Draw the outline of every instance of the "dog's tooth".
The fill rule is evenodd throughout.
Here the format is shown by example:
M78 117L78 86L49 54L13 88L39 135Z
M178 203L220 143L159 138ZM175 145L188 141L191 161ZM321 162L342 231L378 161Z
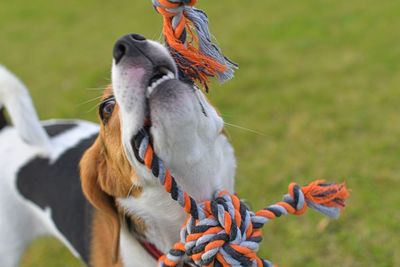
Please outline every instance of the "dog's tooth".
M166 74L156 81L155 81L147 88L146 93L146 97L149 97L152 93L156 87L165 81L170 80L175 78L175 75L170 71L169 70L167 74ZM167 71L166 69L165 71Z
M146 91L147 96L148 98L157 86L158 85L158 81L156 81L152 83L150 87L148 87Z
M154 87L156 87L162 83L163 81L164 80L160 79L156 82Z
M148 92L149 94L150 96L153 91L154 91L155 87L156 86L149 88Z
M167 68L164 67L163 66L160 70L167 76L172 79L176 78L175 77L175 76L174 72L173 72Z
M167 75L173 79L175 78L175 73L171 71L170 71L167 73L169 74Z
M149 86L146 91L146 97L148 98L150 96L154 89L154 87L150 86Z

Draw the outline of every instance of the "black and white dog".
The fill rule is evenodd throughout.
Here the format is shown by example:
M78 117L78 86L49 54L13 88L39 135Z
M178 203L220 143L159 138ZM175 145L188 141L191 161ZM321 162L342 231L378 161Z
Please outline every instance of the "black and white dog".
M101 125L79 120L53 120L40 122L24 85L5 68L0 66L0 105L6 108L14 126L8 125L3 112L0 112L0 267L17 267L21 255L28 243L40 235L52 235L58 238L78 257L90 266L156 266L155 250L165 253L179 237L179 229L185 219L185 213L153 178L151 173L136 160L131 140L147 124L153 137L155 151L162 158L178 181L197 201L208 199L215 190L223 188L234 192L235 160L233 150L223 132L223 121L201 91L177 79L177 69L171 56L163 46L136 34L123 36L115 45L112 73L112 84L106 89L99 109ZM81 160L81 174L78 167Z
M88 229L92 214L92 207L86 200L81 192L78 163L84 152L93 142L97 136L99 128L97 124L76 120L56 120L44 121L41 125L32 104L30 97L24 85L12 74L0 65L0 102L5 105L15 127L8 125L2 109L0 115L0 247L0 266L8 267L17 266L21 255L29 242L41 235L52 235L57 237L67 245L75 255L80 257L87 262L90 243L90 238Z

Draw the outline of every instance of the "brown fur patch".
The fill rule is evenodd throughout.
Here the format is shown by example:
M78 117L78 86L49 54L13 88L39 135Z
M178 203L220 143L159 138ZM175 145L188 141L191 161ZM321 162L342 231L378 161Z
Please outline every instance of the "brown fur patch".
M124 198L131 196L138 198L141 194L142 188L138 186L133 186L138 178L135 171L129 162L125 154L121 138L121 126L119 118L119 105L115 104L114 110L111 116L106 123L101 123L100 131L95 143L86 151L81 161L81 174L82 188L86 197L98 211L94 217L93 228L92 253L91 258L93 266L112 266L113 261L120 267L119 252L119 236L123 211L118 210L115 201L116 198ZM134 216L135 229L139 231L145 231L145 226L143 220ZM105 89L103 96L103 100L112 95L112 88L110 86Z
M92 235L91 246L92 252L90 256L90 265L96 267L111 267L109 266L118 267L123 267L120 256L114 265L112 261L113 257L112 253L113 251L113 246L112 233L110 229L109 225L107 221L108 219L105 214L99 211L95 211L94 218L92 228Z

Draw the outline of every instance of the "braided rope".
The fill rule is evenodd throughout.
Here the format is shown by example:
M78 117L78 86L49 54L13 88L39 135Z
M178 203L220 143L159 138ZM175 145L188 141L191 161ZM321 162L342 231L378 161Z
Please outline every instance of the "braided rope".
M218 77L219 81L223 82L234 77L234 70L238 66L225 57L217 46L212 43L208 25L208 19L206 14L200 10L193 7L198 0L151 0L157 11L163 16L163 33L169 49L177 64L184 75L189 79L193 81L197 81L207 90L208 77Z
M291 214L298 215L304 214L309 207L330 217L337 218L345 204L345 200L350 195L344 184L329 184L322 180L315 181L306 186L301 187L294 183L289 185L289 192L282 201L269 206L254 213L236 196L226 191L218 191L212 200L198 204L189 194L182 190L162 161L155 153L151 144L148 129L143 129L134 137L134 149L137 160L146 166L174 200L178 202L189 215L181 230L180 239L167 254L160 258L158 266L167 267L179 266L184 262L190 263L196 266L260 266L271 267L275 266L269 261L259 258L256 253L259 249L259 244L262 240L261 228L268 222L283 215Z

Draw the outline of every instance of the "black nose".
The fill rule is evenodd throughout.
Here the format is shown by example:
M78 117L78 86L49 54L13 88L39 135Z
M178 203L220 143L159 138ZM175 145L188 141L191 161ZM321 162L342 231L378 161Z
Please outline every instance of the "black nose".
M146 42L146 38L143 36L139 34L128 34L119 39L114 46L113 52L113 56L115 60L115 63L118 64L124 56L129 55L133 55L138 52L139 52L138 47L140 50L140 46L143 46Z

